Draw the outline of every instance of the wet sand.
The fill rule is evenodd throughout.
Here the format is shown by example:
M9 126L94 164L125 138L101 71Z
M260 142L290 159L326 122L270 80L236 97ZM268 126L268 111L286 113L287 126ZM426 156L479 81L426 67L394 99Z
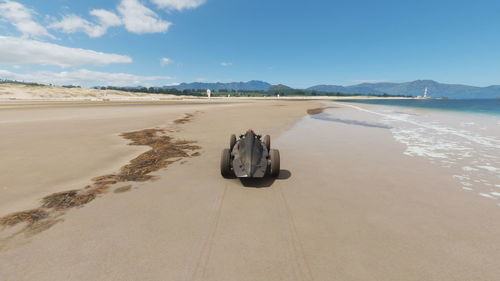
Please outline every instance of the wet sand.
M497 263L500 257L500 213L497 205L459 189L449 171L422 158L405 156L405 145L395 141L389 128L371 114L336 104L328 104L329 120L305 116L307 109L320 107L319 103L303 101L276 101L230 105L202 105L60 108L0 110L0 129L10 137L0 139L3 157L0 169L10 169L2 183L0 215L34 206L42 196L86 184L93 177L115 171L146 149L127 145L127 141L118 136L121 132L158 127L173 128L172 137L195 141L201 148L199 156L184 159L155 173L156 180L115 186L123 190L105 194L81 208L73 209L65 214L62 221L45 231L11 245L0 253L0 280L349 280L497 280L500 273ZM223 179L219 174L220 151L227 145L229 134L241 132L248 128L273 136L272 146L281 150L282 170L277 180L245 181ZM195 111L202 111L190 122L174 125L173 120ZM27 171L41 169L40 173L25 177Z

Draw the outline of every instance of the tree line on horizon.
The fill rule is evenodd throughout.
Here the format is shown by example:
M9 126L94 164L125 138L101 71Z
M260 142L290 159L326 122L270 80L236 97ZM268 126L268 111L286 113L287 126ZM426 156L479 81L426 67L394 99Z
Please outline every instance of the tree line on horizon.
M233 97L251 97L274 96L350 96L366 96L365 94L349 94L338 92L320 92L313 90L297 89L286 87L276 87L274 86L267 90L231 90L225 89L213 90L211 95L215 97L226 97L230 95ZM103 86L101 87L94 87L95 89L106 90L116 90L130 92L157 94L182 95L189 96L195 96L202 97L206 96L206 89L190 89L180 90L173 88L151 87L123 87ZM411 97L413 96L400 95L378 94L370 94L367 96L383 97Z
M212 91L212 96L217 97L225 97L229 95L236 97L251 97L274 96L354 96L366 96L366 94L349 94L338 92L319 92L314 90L302 89L296 89L283 85L275 85L266 90L239 90L221 89ZM107 90L116 90L128 92L158 94L178 95L203 97L206 96L206 89L191 89L179 90L175 88L151 87L128 87L106 86L96 86L92 89ZM32 86L54 86L51 84L47 85L38 83L4 79L0 79L0 84L18 84ZM368 96L381 97L413 97L408 95L391 95L383 93L385 94L368 94ZM70 85L64 85L61 87L70 88L81 88L80 86Z

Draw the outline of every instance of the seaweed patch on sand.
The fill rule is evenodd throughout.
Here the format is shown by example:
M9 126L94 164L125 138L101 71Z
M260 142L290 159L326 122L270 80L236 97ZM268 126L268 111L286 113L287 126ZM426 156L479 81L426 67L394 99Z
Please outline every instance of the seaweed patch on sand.
M196 114L201 113L203 112L201 111L197 111L193 113L186 113L185 112L184 117L174 120L174 124L184 124L191 121L194 118Z
M128 182L144 182L153 179L152 173L164 168L173 163L183 159L200 155L197 151L202 148L193 141L179 140L167 135L164 129L146 129L138 131L126 132L120 135L130 141L129 145L149 146L151 149L141 154L122 167L117 173L94 177L91 184L81 189L59 192L43 197L39 208L12 213L0 218L0 231L24 223L22 228L8 238L23 233L28 236L44 231L63 219L56 219L72 208L81 207L95 199L100 195L107 192L111 185ZM183 118L175 120L174 124L184 124L193 118L194 114L186 114ZM115 189L115 193L124 192L130 190L130 185ZM0 251L6 246L6 239L0 239Z
M4 217L0 218L0 225L3 226L13 226L19 223L24 222L30 225L40 220L44 219L48 217L48 212L42 209L38 208L38 209L27 210L25 211L13 213Z
M95 192L88 191L71 190L73 191L68 191L52 194L43 198L42 201L43 205L42 206L43 208L48 209L54 208L56 210L64 210L72 208L81 206L88 203L96 198Z
M329 107L321 107L317 108L307 109L307 114L311 115L315 115L323 113L324 111L325 110L329 108L335 108L331 106L327 106Z

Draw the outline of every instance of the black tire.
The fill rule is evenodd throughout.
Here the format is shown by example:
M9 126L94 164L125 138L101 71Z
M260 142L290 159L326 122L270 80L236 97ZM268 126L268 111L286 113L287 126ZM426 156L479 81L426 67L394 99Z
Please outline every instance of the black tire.
M269 135L265 135L264 138L263 142L265 145L268 151L270 151L271 145L271 137Z
M270 150L270 168L269 170L270 176L274 177L278 177L280 172L280 157L279 150L275 149L271 149L273 150Z
M229 148L231 152L232 151L234 146L235 145L237 140L235 135L233 133L230 137L230 144Z
M231 154L229 149L224 149L222 152L220 165L221 175L226 178L228 178L232 176L233 175L233 171L231 169Z

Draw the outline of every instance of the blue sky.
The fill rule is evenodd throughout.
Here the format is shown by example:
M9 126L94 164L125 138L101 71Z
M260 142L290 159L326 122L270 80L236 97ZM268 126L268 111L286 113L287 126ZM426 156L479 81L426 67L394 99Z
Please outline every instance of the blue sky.
M0 0L0 78L67 84L98 85L161 85L195 81L220 82L259 80L299 87L307 87L318 84L350 85L368 81L384 81L401 82L419 79L431 79L443 82L485 86L500 83L500 1L344 1L182 0L110 0L106 1L38 0Z

